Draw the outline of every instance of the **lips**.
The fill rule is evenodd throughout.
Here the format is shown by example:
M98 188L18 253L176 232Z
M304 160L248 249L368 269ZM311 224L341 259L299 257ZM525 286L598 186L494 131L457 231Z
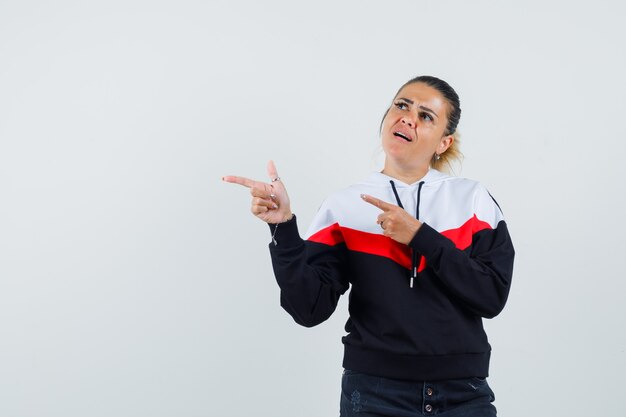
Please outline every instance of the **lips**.
M397 132L393 132L393 135L397 137L401 138L407 141L408 142L412 142L413 140L409 135L402 132L396 131Z

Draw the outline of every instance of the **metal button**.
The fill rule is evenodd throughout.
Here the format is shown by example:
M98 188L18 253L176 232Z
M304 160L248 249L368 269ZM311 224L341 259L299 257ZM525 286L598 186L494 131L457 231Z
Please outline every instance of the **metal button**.
M432 405L428 404L425 407L425 411L429 413L432 412L433 408Z
M428 396L432 396L433 394L433 389L429 387L428 389L427 387L426 393Z

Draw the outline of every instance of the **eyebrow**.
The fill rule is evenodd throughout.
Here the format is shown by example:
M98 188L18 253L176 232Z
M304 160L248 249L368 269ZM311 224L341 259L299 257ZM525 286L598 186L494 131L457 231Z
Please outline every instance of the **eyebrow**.
M417 107L419 108L426 111L431 113L438 117L439 117L436 112L435 112L431 109L425 106L421 105ZM401 98L403 97L397 99L400 100L401 100L412 105L414 104L414 101L407 98Z

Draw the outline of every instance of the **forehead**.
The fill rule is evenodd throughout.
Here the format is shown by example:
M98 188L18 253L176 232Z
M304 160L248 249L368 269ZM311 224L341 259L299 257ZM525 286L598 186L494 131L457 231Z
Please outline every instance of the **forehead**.
M437 89L423 83L418 82L410 84L402 88L394 99L402 98L406 98L415 102L415 105L420 105L428 107L440 115L447 114L448 106L447 100L444 97Z

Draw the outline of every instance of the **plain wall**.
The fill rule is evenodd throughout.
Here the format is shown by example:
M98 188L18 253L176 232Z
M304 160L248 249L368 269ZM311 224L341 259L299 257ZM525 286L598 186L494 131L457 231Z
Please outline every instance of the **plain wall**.
M289 192L303 232L326 195L380 169L379 122L398 87L413 76L430 73L449 81L460 94L463 113L459 128L465 160L460 175L484 182L503 208L517 252L513 284L507 308L486 325L493 349L490 380L501 416L623 416L621 400L626 362L624 255L624 129L626 54L623 3L616 1L314 1L0 1L0 415L21 417L232 416L313 417L338 415L343 327L348 314L345 296L331 319L312 329L301 328L279 307L279 292L269 263L269 228L249 214L249 195L246 189L219 181L224 174L266 179L266 161L273 158Z

